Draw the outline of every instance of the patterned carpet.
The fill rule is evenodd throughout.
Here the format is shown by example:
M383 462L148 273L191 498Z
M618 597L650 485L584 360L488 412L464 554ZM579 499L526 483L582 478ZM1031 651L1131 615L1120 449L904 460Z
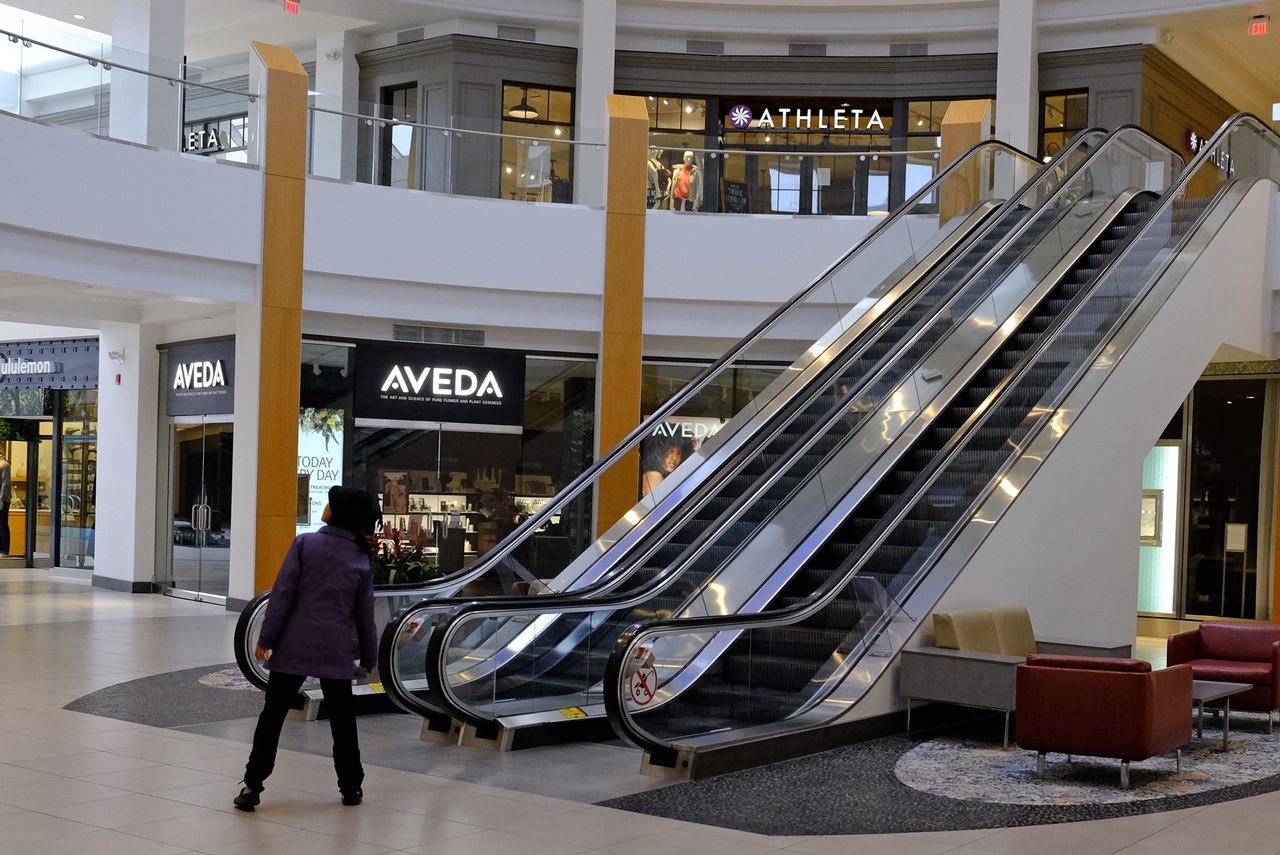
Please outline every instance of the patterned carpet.
M884 833L992 828L1084 821L1189 808L1280 790L1280 732L1268 737L1264 717L1233 713L1231 751L1221 752L1221 732L1206 722L1205 740L1194 740L1184 752L1183 774L1176 775L1172 755L1131 765L1132 790L1119 790L1119 761L1076 758L1069 766L1064 755L1050 755L1046 781L1034 779L1035 755L1029 751L999 748L999 723L990 721L924 741L897 736L869 741L798 759L601 802L607 806L647 814L774 835ZM769 810L744 810L743 805L769 805Z
M1280 736L1268 736L1262 718L1236 713L1228 751L1221 751L1221 730L1206 727L1204 739L1195 739L1183 752L1182 772L1176 772L1176 759L1171 753L1130 765L1131 789L1119 789L1119 761L1110 759L1049 755L1044 779L1036 778L1034 752L1009 750L964 738L941 738L922 743L899 758L894 771L899 781L915 790L952 799L1019 805L1066 805L1117 804L1207 793L1280 775Z

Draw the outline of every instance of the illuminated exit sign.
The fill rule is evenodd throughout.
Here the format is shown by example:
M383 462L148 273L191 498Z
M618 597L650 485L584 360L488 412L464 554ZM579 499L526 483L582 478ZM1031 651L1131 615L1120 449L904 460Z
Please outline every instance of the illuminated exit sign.
M300 0L284 0L284 9L287 13L295 15L299 14L300 6Z
M1269 16L1261 15L1252 18L1250 22L1249 32L1251 36L1259 36L1267 34L1269 25Z

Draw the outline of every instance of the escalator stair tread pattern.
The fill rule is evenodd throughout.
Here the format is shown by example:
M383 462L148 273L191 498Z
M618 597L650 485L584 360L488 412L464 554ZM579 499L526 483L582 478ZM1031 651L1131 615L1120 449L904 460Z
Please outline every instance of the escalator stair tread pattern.
M953 403L855 510L768 606L772 610L800 604L858 551L860 541L894 504L956 431L971 417L1023 358L1123 243L1128 232L1143 221L1143 206L1135 204L1127 208L1039 304ZM773 721L797 707L796 695L812 682L818 669L867 618L857 587L850 583L838 596L800 625L745 631L689 694L696 704L707 703L704 720ZM990 412L940 474L922 501L918 500L865 559L858 572L859 578L874 579L890 597L901 593L910 580L910 569L921 564L985 486L981 479L964 473L987 471L995 458L1010 453L1010 434L1023 422L1026 414L997 408ZM1023 377L1048 381L1059 374L1061 365L1035 365ZM692 724L698 714L679 702L671 714ZM1111 314L1110 305L1097 319L1099 325ZM1126 301L1116 296L1113 306L1117 312Z

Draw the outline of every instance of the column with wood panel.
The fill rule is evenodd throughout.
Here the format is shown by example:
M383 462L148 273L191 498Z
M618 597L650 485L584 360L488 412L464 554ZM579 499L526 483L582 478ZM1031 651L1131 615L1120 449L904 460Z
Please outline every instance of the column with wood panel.
M259 131L262 137L260 166L263 176L263 235L260 301L260 345L258 406L255 568L255 589L259 592L269 588L296 531L297 483L297 445L300 392L308 82L306 71L291 50L254 41L252 50L265 68Z
M600 356L597 378L597 455L605 453L625 437L641 420L641 366L643 351L643 313L646 198L646 159L649 119L644 100L640 97L608 95L606 99L609 119L606 206L605 261ZM596 499L598 533L606 530L633 506L638 498L639 454L634 450L601 476Z

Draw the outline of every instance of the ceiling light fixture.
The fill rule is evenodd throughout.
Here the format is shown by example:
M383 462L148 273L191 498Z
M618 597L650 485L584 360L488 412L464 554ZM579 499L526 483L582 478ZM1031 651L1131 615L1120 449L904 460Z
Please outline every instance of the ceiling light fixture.
M523 90L522 99L508 111L508 116L512 118L529 120L538 118L539 114L537 110L528 103L528 89L526 86Z
M557 126L554 130L554 135L558 137L563 135L563 129Z
M72 17L76 20L81 21L85 20L85 15L76 13Z
M686 105L684 109L685 113L689 114L693 113L694 109L692 105Z

